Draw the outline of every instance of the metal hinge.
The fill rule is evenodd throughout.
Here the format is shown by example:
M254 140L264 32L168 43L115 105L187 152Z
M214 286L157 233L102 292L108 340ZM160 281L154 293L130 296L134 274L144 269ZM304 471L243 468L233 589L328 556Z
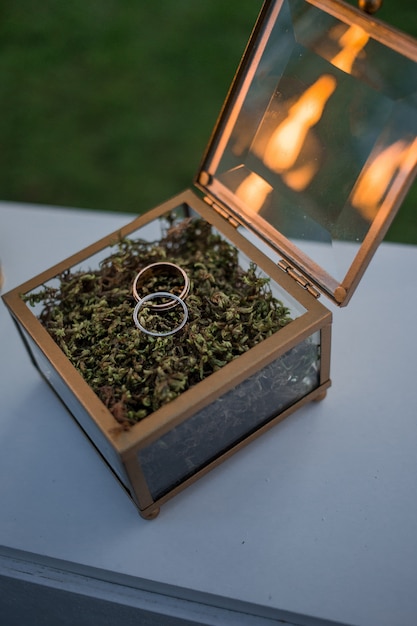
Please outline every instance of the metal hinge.
M305 277L288 263L284 260L280 260L277 264L280 269L284 271L290 276L302 287L315 297L316 299L320 297L320 292L314 287L312 283L308 281Z
M227 212L228 211L213 201L209 196L205 196L204 199L215 211L225 219L235 228L239 227L239 222Z

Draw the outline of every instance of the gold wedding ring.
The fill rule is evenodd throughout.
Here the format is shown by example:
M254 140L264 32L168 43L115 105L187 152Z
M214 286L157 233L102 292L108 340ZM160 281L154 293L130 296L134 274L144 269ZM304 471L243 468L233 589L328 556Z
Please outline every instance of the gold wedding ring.
M139 271L134 280L133 285L133 296L139 304L145 298L140 293L140 289L153 277L161 275L178 278L183 282L182 290L178 294L173 291L169 292L165 290L159 290L158 293L163 293L167 296L173 296L158 304L151 304L147 305L157 310L167 310L175 307L186 298L190 290L190 281L185 271L179 266L173 263L167 262L158 262L149 265ZM181 290L181 285L173 288L177 291ZM147 297L147 301L153 299Z

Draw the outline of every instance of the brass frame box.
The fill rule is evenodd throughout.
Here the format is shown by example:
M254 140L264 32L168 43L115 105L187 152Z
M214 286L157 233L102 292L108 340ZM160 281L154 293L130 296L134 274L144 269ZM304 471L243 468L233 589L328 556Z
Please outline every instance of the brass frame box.
M217 123L196 179L197 191L185 191L113 233L2 296L37 368L57 393L132 498L144 518L153 519L164 502L305 403L323 398L330 383L331 312L317 300L321 291L342 307L348 302L376 248L384 236L415 175L417 158L416 119L417 42L337 0L267 0L263 7ZM275 296L289 310L291 321L136 423L125 429L86 381L82 369L68 357L41 322L39 311L29 306L27 296L55 283L58 277L75 272L99 272L102 261L112 255L116 243L126 238L159 242L172 224L186 225L200 219L236 251L242 268L255 265ZM306 347L312 357L303 373L294 370L290 356ZM173 335L170 346L185 340L187 328ZM129 334L140 333L130 316ZM285 386L276 384L283 371L287 372ZM192 321L195 327L204 322L203 316ZM189 299L197 286L191 279Z

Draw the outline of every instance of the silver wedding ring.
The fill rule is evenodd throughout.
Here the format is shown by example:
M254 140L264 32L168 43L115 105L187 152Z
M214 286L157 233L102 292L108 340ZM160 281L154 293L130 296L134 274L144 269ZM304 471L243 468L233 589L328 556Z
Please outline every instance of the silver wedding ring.
M170 292L161 291L149 294L138 300L133 313L133 319L136 326L143 332L150 336L159 337L168 336L176 333L184 327L188 318L188 308L182 298ZM179 325L168 331L160 332L149 330L139 321L139 314L145 304L150 302L153 300L163 298L168 298L168 297L176 302L173 306L180 304L183 310L183 316ZM156 309L158 305L148 305L148 306Z

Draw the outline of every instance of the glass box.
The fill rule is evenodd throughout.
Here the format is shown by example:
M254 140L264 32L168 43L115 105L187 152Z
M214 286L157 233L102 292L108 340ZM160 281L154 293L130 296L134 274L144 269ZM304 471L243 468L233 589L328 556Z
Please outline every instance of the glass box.
M417 46L414 41L340 2L331 0L274 0L264 4L195 180L197 189L184 192L3 296L37 368L57 393L136 504L142 517L153 519L165 501L305 403L325 397L330 381L331 312L317 300L322 292L340 306L347 304L368 262L388 228L415 174L417 155L416 77Z

